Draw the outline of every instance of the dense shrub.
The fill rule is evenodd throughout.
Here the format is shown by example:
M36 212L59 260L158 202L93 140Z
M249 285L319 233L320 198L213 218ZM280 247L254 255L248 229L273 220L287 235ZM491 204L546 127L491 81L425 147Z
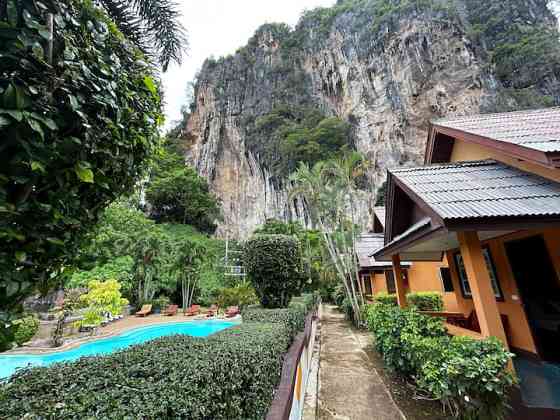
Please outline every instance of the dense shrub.
M440 337L445 335L446 331L442 320L438 318L423 316L413 309L407 310L402 310L397 306L390 304L374 304L368 306L366 321L370 330L374 332L376 339L375 344L377 349L381 354L386 364L392 369L405 374L411 374L415 371L411 361L410 349L405 346L404 341L408 335L413 335L423 337Z
M334 304L340 307L342 306L344 301L346 298L346 292L345 288L343 284L339 284L334 288L331 299Z
M415 307L421 311L442 311L444 306L443 302L443 298L441 294L437 292L416 292L412 293L408 293L406 296L408 304Z
M291 342L290 334L284 323L246 323L204 339L185 336L166 337L121 351L108 356L83 358L76 362L64 363L21 371L0 387L0 413L7 418L125 418L242 419L263 419L272 401L274 390L279 382L284 355Z
M109 313L114 316L122 313L123 307L129 303L127 299L122 298L120 290L120 284L115 280L109 280L102 282L93 279L88 286L88 292L79 298L80 302L87 307L84 317L83 323L87 325L99 325L103 319L105 314Z
M448 337L441 319L420 315L414 307L404 310L392 305L375 304L369 306L367 312L368 327L376 336L376 347L389 367L414 378L418 387L440 401L454 416L464 419L503 419L506 412L508 393L516 378L507 368L508 360L512 356L497 339L476 340L465 337Z
M302 288L302 278L301 268L302 264L300 247L298 242L295 238L285 235L256 235L245 243L243 256L244 264L251 282L263 307L274 308L287 306L292 296L296 295Z
M230 288L222 288L218 290L217 302L218 306L224 308L228 306L238 306L241 308L257 303L258 299L253 288L250 283L245 282Z
M398 300L396 294L389 294L385 292L380 292L374 296L374 300L379 303L384 304L394 305L398 305Z
M21 318L13 322L13 337L15 342L20 346L31 339L37 332L39 328L39 319L35 316L31 315L26 317Z
M161 97L158 92L155 69L147 64L145 55L122 36L104 12L94 5L98 2L65 0L23 1L9 0L0 3L0 25L2 29L0 83L0 138L4 139L0 161L0 268L2 279L0 286L0 316L16 310L19 303L39 285L44 287L75 253L80 236L95 223L104 207L120 195L131 190L143 174L147 160L159 143L158 126L163 122ZM48 49L47 17L51 13L54 19L52 61Z

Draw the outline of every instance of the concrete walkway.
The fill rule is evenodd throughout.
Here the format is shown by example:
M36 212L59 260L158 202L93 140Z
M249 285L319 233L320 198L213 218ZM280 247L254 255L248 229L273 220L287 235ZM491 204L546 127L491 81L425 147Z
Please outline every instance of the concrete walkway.
M352 329L342 314L333 306L323 305L321 320L321 343L319 373L319 389L317 418L323 420L402 420L406 418L396 405L374 367L365 350L371 343L371 336L366 332L361 333Z

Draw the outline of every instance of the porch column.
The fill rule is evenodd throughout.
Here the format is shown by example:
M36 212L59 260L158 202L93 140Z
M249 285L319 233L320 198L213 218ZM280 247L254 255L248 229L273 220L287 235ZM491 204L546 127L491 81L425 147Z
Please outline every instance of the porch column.
M392 256L392 264L393 270L396 289L396 293L399 307L403 308L407 306L406 293L404 282L404 278L403 273L401 267L401 262L399 253Z
M478 235L476 231L457 232L461 253L467 274L475 308L481 330L482 335L486 337L494 336L501 340L508 349L506 336L500 316L499 312L487 267Z

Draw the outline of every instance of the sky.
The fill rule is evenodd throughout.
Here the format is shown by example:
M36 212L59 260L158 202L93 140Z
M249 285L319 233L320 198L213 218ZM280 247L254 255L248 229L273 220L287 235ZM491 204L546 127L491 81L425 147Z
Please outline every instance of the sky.
M168 71L162 75L165 94L165 101L166 127L170 127L173 121L177 121L180 117L181 106L186 103L186 89L188 82L192 81L196 73L202 66L204 60L210 56L218 57L232 54L240 47L246 44L258 27L265 23L282 22L294 26L297 22L299 17L304 10L334 5L335 0L176 0L180 5L182 13L182 21L187 30L190 44L188 54L183 60L182 65L170 65Z

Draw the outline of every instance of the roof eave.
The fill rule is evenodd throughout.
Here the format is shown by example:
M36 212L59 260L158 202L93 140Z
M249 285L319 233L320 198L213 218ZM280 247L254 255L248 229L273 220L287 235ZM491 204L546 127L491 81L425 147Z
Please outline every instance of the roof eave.
M436 123L431 123L431 130L428 144L432 143L429 150L427 149L425 160L427 164L431 163L432 157L434 153L435 143L433 140L438 132L456 139L465 140L502 152L514 158L527 160L549 167L560 167L560 153L556 152L545 152L510 143L471 133L457 129L439 125ZM551 160L552 156L556 157L559 161Z

